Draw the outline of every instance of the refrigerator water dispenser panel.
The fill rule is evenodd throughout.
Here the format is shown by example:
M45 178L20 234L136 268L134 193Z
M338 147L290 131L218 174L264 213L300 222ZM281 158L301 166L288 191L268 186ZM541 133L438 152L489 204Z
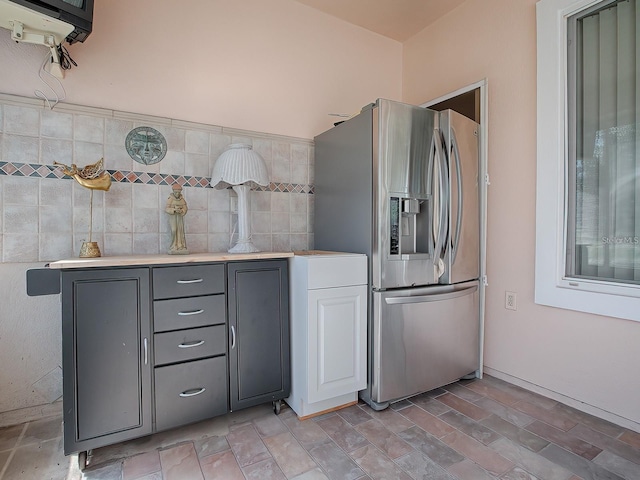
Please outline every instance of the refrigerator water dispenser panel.
M409 260L432 255L432 249L429 241L431 233L429 229L431 224L429 220L429 201L425 199L392 197L389 201L389 213L390 217L389 224L389 260Z

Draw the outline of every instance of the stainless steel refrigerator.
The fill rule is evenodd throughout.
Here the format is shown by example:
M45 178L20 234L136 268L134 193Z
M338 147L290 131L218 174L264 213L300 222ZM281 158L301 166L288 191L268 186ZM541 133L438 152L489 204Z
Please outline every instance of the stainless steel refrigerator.
M359 395L376 410L386 408L389 403L451 383L480 369L479 265L480 223L478 177L479 167L478 124L451 110L440 112L379 98L356 115L315 138L315 211L314 232L316 249L363 253L369 257L368 388Z

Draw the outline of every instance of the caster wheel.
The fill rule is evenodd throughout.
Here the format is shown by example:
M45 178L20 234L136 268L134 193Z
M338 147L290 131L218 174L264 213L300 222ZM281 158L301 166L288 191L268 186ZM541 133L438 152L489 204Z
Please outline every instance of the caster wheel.
M86 469L87 465L87 460L88 456L86 451L83 451L78 453L78 466L80 470L80 471L84 471Z
M280 414L281 410L281 404L282 404L281 400L278 400L273 402L273 409L275 414L278 415Z

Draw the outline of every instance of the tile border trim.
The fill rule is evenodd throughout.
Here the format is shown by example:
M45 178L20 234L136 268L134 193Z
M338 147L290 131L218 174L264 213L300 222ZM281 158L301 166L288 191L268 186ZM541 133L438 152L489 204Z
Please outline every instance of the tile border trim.
M105 170L111 175L112 181L120 183L128 183L165 186L178 183L184 187L211 188L209 177L140 172L121 170ZM71 180L71 178L66 176L58 166L0 161L0 176L9 176ZM256 186L253 191L291 193L314 194L314 185L309 185L271 182L268 186Z

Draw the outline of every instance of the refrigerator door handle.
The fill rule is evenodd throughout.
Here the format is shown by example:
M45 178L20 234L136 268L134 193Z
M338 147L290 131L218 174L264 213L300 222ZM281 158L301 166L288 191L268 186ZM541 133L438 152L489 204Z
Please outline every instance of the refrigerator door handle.
M443 265L440 265L442 256L445 246L445 239L447 230L446 219L446 214L448 210L447 200L448 196L446 189L447 188L446 165L446 160L442 146L442 138L439 129L436 129L434 133L436 154L435 158L438 163L438 181L439 189L437 197L434 195L434 204L437 202L440 211L437 223L438 231L437 239L435 243L434 254L434 262L438 272L438 278L444 273L443 269ZM436 227L436 222L434 217L434 230Z
M452 255L451 263L453 264L455 261L459 245L462 221L463 209L463 190L461 166L461 160L454 129L452 127L451 132L451 149L454 159L455 159L458 197L457 202L457 214L454 241L452 247Z
M415 296L395 297L391 297L385 298L385 303L390 305L397 304L402 304L421 303L439 301L452 299L468 295L475 292L479 286L476 285L460 290L448 293Z

